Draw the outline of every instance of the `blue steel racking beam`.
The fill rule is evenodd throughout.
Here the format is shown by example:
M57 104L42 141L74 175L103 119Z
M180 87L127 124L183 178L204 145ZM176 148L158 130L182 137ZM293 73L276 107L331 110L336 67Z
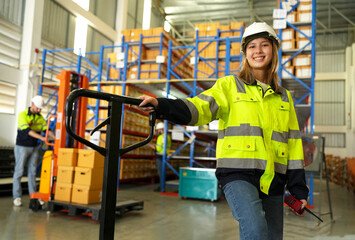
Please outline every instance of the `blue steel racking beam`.
M278 74L281 80L282 78L282 71L284 71L307 90L307 93L294 101L295 108L303 101L308 97L310 97L310 125L305 127L306 133L314 134L314 90L315 68L315 61L316 47L315 43L316 33L316 0L312 0L312 20L310 24L312 31L312 36L308 37L305 33L298 29L295 25L287 21L287 25L303 36L310 41L304 46L297 51L288 59L282 64L282 58L283 52L281 47L279 51L279 70ZM301 53L303 53L310 44L311 46L311 68L310 87L304 83L301 79L292 74L284 68L285 64L289 62ZM308 174L307 172L308 183L310 188L309 199L310 199L309 204L313 206L313 171ZM300 2L299 1L286 13L289 14L295 11L299 7ZM280 30L278 36L282 42L282 30ZM280 7L282 10L282 4L280 1Z

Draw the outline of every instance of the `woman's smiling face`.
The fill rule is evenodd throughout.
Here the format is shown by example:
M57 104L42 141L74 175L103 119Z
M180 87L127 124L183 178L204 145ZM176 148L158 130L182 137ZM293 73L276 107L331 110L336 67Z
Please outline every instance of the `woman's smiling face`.
M250 41L246 47L246 58L250 66L253 70L266 70L267 72L267 69L272 59L272 55L273 53L272 48L272 44L269 39L265 38L257 38L251 41Z

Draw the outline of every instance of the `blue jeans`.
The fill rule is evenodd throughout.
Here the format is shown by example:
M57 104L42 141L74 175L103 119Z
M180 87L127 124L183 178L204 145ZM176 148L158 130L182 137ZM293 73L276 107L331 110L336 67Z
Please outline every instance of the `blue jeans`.
M233 216L239 223L240 240L264 240L266 239L273 240L283 239L283 196L269 196L264 199L260 199L258 189L252 184L246 181L240 180L236 180L226 184L223 188L225 196L229 205L231 208Z
M22 195L21 179L23 175L26 164L27 164L27 170L28 184L29 194L36 192L36 168L38 156L38 150L39 146L35 147L29 147L16 145L14 149L15 159L15 167L13 179L13 198L20 198Z
M162 155L156 154L155 157L156 157L156 161L157 169L160 180L161 180L162 172L162 162L163 158L162 160L163 156Z

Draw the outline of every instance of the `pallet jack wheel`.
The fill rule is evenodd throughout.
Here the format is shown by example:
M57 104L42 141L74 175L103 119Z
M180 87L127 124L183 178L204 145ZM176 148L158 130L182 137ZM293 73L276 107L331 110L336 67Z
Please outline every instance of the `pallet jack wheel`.
M38 200L39 199L30 199L30 201L29 208L34 211L37 211L42 209L42 206Z

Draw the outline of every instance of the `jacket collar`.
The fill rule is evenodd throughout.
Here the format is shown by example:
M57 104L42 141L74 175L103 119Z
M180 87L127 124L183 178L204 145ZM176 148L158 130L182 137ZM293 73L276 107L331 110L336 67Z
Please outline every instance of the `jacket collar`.
M28 107L28 110L27 114L28 116L35 115L40 115L40 113L34 114L32 113L30 109L32 107Z

